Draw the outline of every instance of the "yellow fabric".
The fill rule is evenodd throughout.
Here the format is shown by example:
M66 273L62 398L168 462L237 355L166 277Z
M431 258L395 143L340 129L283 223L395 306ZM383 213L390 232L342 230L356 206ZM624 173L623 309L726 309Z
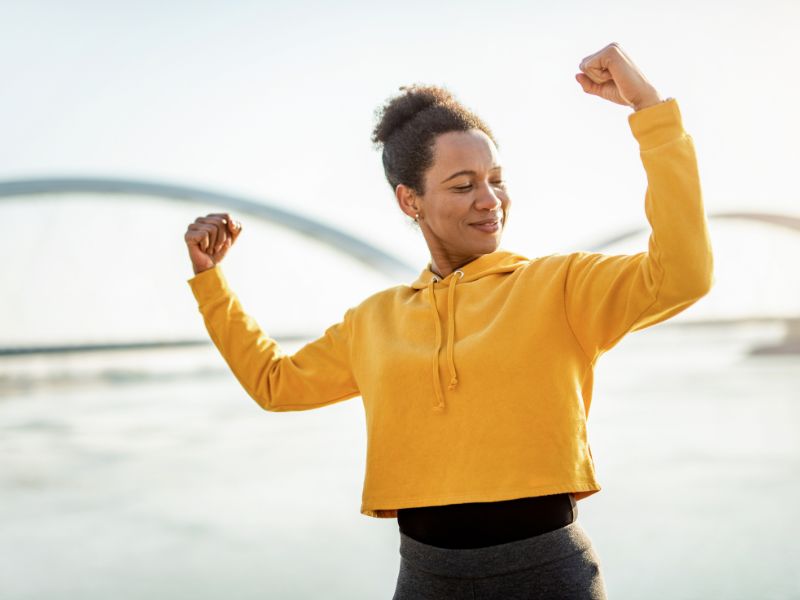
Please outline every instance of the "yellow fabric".
M582 251L530 259L503 249L481 256L442 279L430 271L430 262L413 283L380 291L350 309L320 337L288 356L245 312L218 265L188 280L211 338L244 389L266 411L309 410L361 395L367 424L367 456L361 513L373 517L396 517L397 508L488 501L570 492L579 500L599 491L586 426L592 398L593 370L598 357L618 343L626 333L654 325L686 309L712 289L713 261L693 142L683 128L677 101L673 98L627 116L647 177L645 212L652 229L646 253L613 255Z

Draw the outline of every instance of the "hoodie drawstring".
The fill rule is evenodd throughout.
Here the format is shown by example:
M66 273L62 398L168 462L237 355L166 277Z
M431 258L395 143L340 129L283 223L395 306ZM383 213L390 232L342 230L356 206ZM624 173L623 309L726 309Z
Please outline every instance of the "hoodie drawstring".
M441 327L433 287L437 279L433 277L427 286L428 296L433 315L435 327L435 345L433 357L433 380L436 402L433 407L436 410L444 410L444 396L439 375L439 354L441 349L442 337ZM448 319L447 346L447 358L450 377L449 390L455 389L458 383L457 373L454 360L455 312L455 289L457 281L465 275L462 270L455 270L448 287L448 305L447 309Z

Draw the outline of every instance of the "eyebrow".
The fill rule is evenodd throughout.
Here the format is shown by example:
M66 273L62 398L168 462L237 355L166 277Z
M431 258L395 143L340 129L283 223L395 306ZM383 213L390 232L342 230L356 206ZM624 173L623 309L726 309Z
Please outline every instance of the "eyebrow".
M442 184L458 176L463 175L473 175L477 173L472 170L463 170L452 174L448 177L440 182ZM500 165L494 165L490 170L502 169L502 166Z

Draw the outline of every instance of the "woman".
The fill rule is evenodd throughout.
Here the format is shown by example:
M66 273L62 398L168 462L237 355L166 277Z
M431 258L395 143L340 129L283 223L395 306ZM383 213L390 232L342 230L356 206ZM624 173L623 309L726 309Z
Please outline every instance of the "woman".
M413 283L382 290L350 309L320 337L289 357L246 315L218 265L243 229L229 214L211 214L190 224L185 237L196 276L188 280L212 339L247 393L266 410L275 412L317 408L360 395L364 402L368 434L367 461L361 510L367 516L399 519L401 564L394 598L604 598L606 593L599 560L577 518L576 502L599 491L586 431L596 360L629 332L662 322L699 300L712 286L712 258L692 138L684 130L676 100L662 97L616 43L582 60L576 79L585 92L634 108L628 119L648 178L645 211L652 228L648 251L629 256L576 252L532 259L498 248L511 205L492 131L441 87L410 86L383 107L372 139L382 150L385 173L401 210L418 224L432 258Z

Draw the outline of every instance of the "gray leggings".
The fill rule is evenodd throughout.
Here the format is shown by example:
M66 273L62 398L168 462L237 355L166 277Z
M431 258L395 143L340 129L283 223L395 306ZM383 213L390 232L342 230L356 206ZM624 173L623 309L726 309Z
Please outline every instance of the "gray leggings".
M400 550L401 560L396 589L392 600L529 600L539 599L588 600L605 600L607 596L598 558L587 534L576 520L564 527L525 539L481 548L449 549L424 544L400 532Z

